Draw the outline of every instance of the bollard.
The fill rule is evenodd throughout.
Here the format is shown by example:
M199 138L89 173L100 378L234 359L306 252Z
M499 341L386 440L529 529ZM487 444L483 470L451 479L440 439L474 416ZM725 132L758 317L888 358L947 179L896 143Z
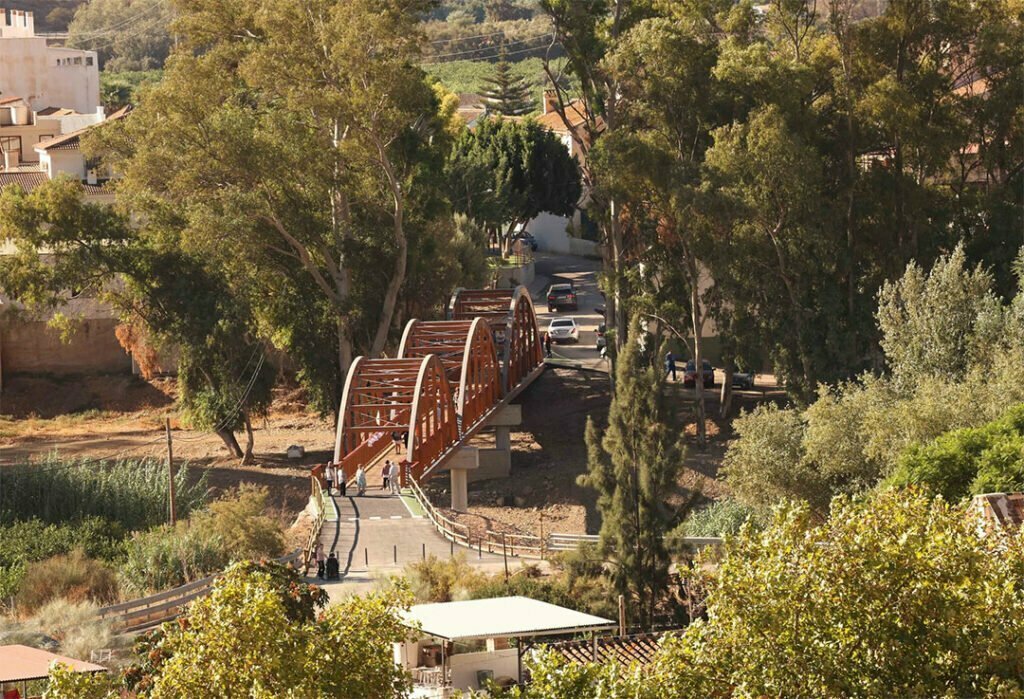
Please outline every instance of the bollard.
M367 568L368 568L368 548L364 547L364 561Z
M425 542L421 544L422 550L422 559L425 560L426 556L425 547Z
M450 540L450 557L454 556L454 539Z
M393 551L394 563L397 564L397 545L393 545Z
M482 539L481 539L479 540L478 541L478 558L482 560Z

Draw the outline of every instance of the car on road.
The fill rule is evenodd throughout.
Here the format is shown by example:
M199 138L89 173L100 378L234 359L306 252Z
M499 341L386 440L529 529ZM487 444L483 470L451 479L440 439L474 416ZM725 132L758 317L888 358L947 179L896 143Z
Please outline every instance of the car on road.
M732 380L732 387L746 390L750 390L754 388L755 384L755 376L753 372L742 372L738 371L733 373Z
M603 323L599 324L597 329L596 348L599 351L606 346L606 324Z
M548 333L552 341L558 343L566 342L577 343L579 340L579 328L573 318L558 318L551 321L548 329Z
M558 283L550 286L547 298L548 311L552 312L560 308L568 308L574 311L578 310L578 304L576 292L572 283Z
M686 364L684 371L684 387L695 387L698 374L694 360L689 360ZM703 386L709 388L714 386L714 368L708 360L702 360L703 370Z
M518 240L522 240L525 246L527 244L534 253L538 250L538 242L534 236L528 232L522 232L515 235L513 241Z

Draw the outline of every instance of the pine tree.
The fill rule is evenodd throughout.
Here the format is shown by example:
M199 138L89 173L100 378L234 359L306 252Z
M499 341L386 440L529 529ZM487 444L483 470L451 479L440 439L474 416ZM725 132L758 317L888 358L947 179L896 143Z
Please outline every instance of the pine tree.
M529 95L529 87L524 79L516 79L512 73L511 65L507 62L504 48L500 52L499 60L495 67L495 76L484 80L490 87L484 88L481 92L482 99L489 111L507 116L516 116L525 114L533 110L533 103Z
M658 605L668 587L670 556L664 538L681 520L694 499L680 493L678 481L683 466L684 448L681 436L674 431L670 404L664 393L664 375L653 367L636 341L632 339L623 346L616 368L616 391L609 410L608 427L602 434L591 418L587 425L588 474L580 477L580 484L598 490L598 510L602 517L599 548L605 560L611 562L611 578L616 588L636 610L635 618L646 628L651 627Z

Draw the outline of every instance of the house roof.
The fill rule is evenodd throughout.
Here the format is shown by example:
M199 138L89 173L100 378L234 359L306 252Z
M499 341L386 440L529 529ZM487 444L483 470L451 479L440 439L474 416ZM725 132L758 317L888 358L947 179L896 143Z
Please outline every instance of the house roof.
M14 184L19 184L26 193L48 181L46 173L41 171L27 172L16 172L6 172L0 173L0 190Z
M52 663L58 662L66 665L75 672L88 673L105 672L107 668L91 663L37 649L22 645L6 645L0 647L0 683L28 681L47 678Z
M39 152L43 152L69 150L77 150L80 146L80 139L81 135L93 127L108 123L122 118L128 114L130 107L126 106L110 115L107 119L99 124L94 124L33 145L33 149Z
M5 98L0 98L0 105L6 105L14 103L21 101L24 101L24 98L19 96L10 96Z
M990 493L974 496L972 503L972 508L979 512L987 523L1005 528L1019 529L1024 523L1024 493Z
M49 181L49 177L44 171L16 172L0 172L0 191L11 185L18 184L27 193ZM83 195L90 196L113 195L112 190L107 188L106 184L89 184L82 181L81 186Z
M620 637L616 636L584 641L567 641L550 644L549 648L568 660L579 663L595 662L600 663L616 662L626 665L635 662L642 664L649 664L660 646L661 634L642 634L632 636Z
M407 626L419 626L425 634L439 639L452 640L545 636L611 629L616 627L615 622L548 603L519 596L430 604L416 605L402 615Z
M567 104L565 110L566 116L573 130L580 128L587 120L587 116L584 104L581 99L574 99ZM553 110L546 113L536 119L537 123L552 131L560 133L570 133L565 122L557 111Z

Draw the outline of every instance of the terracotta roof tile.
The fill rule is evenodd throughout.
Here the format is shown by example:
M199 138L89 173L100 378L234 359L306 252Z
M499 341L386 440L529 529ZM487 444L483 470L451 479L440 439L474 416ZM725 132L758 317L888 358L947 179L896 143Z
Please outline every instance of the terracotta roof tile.
M590 641L570 641L549 644L549 648L571 661L580 663L593 662L604 663L615 661L627 665L634 662L644 665L650 663L659 647L662 634L642 634L633 636L598 638L596 642L597 659L594 658L594 644Z
M0 191L8 186L16 184L20 185L26 192L28 192L49 180L45 172L6 172L0 174Z

